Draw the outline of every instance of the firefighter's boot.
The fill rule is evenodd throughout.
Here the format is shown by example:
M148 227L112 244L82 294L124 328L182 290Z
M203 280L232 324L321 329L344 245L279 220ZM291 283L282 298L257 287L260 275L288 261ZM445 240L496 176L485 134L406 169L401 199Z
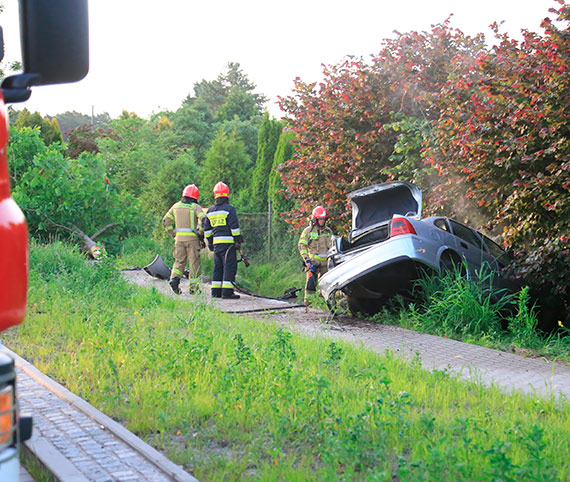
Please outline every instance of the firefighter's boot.
M180 277L176 277L171 279L170 278L169 284L174 293L179 294L181 294L180 287L179 288L180 280L181 280Z

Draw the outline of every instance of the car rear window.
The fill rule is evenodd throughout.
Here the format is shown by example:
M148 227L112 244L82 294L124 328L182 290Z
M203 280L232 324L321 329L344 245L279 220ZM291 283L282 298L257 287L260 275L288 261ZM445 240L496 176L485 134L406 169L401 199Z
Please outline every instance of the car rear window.
M440 229L449 232L449 228L448 228L447 224L444 219L437 219L434 221L434 225Z

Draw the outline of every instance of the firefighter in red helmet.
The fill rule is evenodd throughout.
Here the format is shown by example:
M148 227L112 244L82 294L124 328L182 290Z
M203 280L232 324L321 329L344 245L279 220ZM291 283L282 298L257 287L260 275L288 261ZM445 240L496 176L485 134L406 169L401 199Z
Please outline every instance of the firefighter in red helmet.
M318 206L313 209L310 219L309 225L303 230L298 243L299 252L303 259L305 265L307 276L305 288L305 304L309 303L308 296L316 293L316 287L318 278L323 274L327 272L327 253L330 247L331 239L333 234L331 229L326 224L329 215L327 211L323 206Z
M204 235L200 221L205 215L202 209L198 204L199 190L193 183L185 187L182 193L182 199L171 207L163 219L163 225L169 234L175 238L175 242L173 255L175 260L171 273L169 284L175 293L180 294L180 283L188 261L189 267L189 277L190 293L198 291L200 286L200 250L203 243Z
M234 293L234 284L237 271L237 253L238 247L243 241L235 208L229 204L229 188L224 182L218 182L213 189L215 203L208 210L202 221L205 236L210 250L214 252L214 262L211 293L212 297L219 297L229 299L240 299L239 295Z

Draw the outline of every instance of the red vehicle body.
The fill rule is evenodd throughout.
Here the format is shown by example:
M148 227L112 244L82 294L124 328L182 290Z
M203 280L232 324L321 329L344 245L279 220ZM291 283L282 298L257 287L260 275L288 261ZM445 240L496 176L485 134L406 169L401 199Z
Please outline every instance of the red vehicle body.
M0 332L14 325L21 323L25 315L27 292L28 262L28 233L24 215L10 195L10 184L7 157L8 133L8 124L6 108L3 97L0 97L0 250L2 262L2 275L0 279Z
M28 233L24 214L11 196L7 152L9 131L6 103L26 101L31 94L30 86L45 85L81 80L88 72L88 33L87 0L20 0L20 24L24 72L4 79L1 86L0 105L0 332L23 321L26 310L28 279ZM17 481L19 477L19 457L20 443L31 436L31 417L20 417L16 392L16 377L13 359L0 351L0 481ZM0 31L0 61L3 55L3 42Z

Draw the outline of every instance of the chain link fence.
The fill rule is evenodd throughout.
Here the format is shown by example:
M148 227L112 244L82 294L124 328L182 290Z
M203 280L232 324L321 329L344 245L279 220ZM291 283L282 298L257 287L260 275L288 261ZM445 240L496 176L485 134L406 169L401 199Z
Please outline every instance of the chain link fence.
M244 251L251 256L256 256L260 255L269 260L273 260L274 256L293 252L293 247L297 244L299 233L291 232L283 222L276 222L274 213L272 216L271 202L269 203L267 212L237 212L241 231L244 238Z

